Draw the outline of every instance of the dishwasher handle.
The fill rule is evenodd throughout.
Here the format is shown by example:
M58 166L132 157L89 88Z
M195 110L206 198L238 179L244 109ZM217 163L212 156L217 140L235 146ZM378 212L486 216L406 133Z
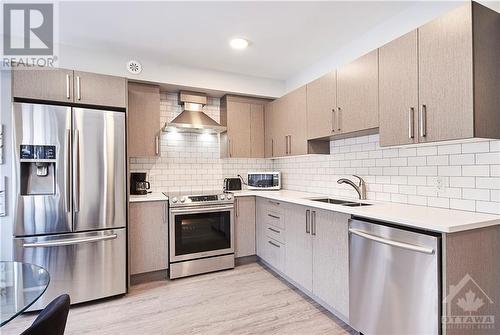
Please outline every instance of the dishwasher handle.
M349 228L350 233L366 239L391 246L397 247L403 249L419 252L431 255L436 251L432 248L429 248L411 244L391 240L375 235L369 233L365 231L353 228Z

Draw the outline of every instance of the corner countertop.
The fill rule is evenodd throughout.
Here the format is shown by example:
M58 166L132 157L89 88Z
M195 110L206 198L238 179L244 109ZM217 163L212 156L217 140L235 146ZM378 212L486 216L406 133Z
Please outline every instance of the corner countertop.
M310 200L312 198L325 197L330 197L321 194L284 190L279 191L236 191L232 192L235 197L248 196L256 196L273 200L291 203L349 214L365 218L373 219L410 227L444 233L452 233L491 226L496 225L500 225L500 215L495 215L464 211L421 206L377 201L366 200L361 202L371 203L371 206L354 207L350 207L319 202ZM360 200L344 197L330 196L331 198L355 201Z
M130 195L129 197L129 201L130 203L135 202L139 202L158 201L168 201L168 197L163 194L163 193L158 192L156 193L149 193L145 195Z

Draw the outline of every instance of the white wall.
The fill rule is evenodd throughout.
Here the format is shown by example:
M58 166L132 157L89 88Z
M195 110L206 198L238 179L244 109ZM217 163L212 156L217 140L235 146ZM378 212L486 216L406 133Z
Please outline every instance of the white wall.
M468 1L420 1L407 10L403 11L389 20L381 23L380 25L340 48L335 52L291 77L286 82L286 93L305 84L375 49L405 34L463 4ZM493 1L477 1L495 10L500 12L500 0Z
M274 160L273 168L282 172L282 185L286 189L318 193L335 196L358 197L353 188L345 184L339 185L336 181L342 177L352 178L352 173L361 176L367 183L368 199L489 213L500 214L500 140L490 141L486 140L443 142L433 145L425 145L383 148L379 146L379 134L347 139L330 141L331 155L313 155L278 159Z
M249 170L269 170L272 166L272 161L265 159L221 159L219 149L219 135L208 134L161 133L161 158L131 158L131 171L140 171L147 172L153 192L183 192L194 193L206 191L222 190L224 177L236 177L239 173L244 177ZM177 94L171 94L161 93L161 127L166 121L170 121L181 112L182 108L178 105ZM219 114L220 99L211 98L203 110L215 120L219 122Z
M139 75L132 75L126 69L126 63L135 57L134 55L124 54L114 54L104 53L98 50L89 50L63 45L59 45L59 67L120 76L136 80L140 80L199 88L209 89L237 93L267 97L278 97L284 95L285 85L284 81L241 75L225 72L204 69L200 69L159 62L142 58L138 59L143 67L143 72Z

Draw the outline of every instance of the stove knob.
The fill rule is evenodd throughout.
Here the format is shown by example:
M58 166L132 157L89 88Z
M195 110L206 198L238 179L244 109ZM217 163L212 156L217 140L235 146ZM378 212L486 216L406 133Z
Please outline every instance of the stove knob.
M231 200L232 199L232 195L230 194L227 195L227 200Z
M226 199L225 198L225 195L223 194L222 194L218 197L222 200Z
M176 203L178 201L177 197L174 197L171 199L172 203Z
M180 201L182 202L180 203L184 203L186 201L186 197L182 197Z

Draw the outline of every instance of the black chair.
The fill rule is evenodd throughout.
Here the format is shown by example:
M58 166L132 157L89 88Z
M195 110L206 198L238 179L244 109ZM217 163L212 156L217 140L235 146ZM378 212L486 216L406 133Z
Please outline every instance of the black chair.
M65 330L66 322L70 307L70 299L69 295L65 294L58 297L51 302L43 309L29 328L24 331L21 335L63 335Z

